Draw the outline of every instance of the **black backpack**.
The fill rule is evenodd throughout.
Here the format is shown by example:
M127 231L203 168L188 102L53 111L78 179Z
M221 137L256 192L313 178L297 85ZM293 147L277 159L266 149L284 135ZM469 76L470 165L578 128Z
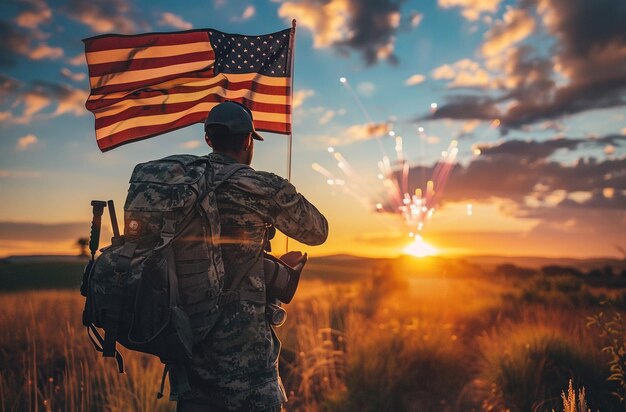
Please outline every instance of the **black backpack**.
M205 338L216 322L222 306L237 299L264 301L266 296L234 291L242 279L234 279L230 292L224 290L224 267L219 243L220 235L220 223L215 194L216 188L239 170L248 167L242 164L234 164L223 167L217 174L206 156L177 155L137 165L132 174L124 209L124 236L119 236L112 201L108 202L114 233L111 245L102 249L100 255L94 259L98 244L100 221L105 202L93 201L94 213L90 245L92 259L85 269L81 291L86 300L83 315L83 322L96 349L106 357L116 357L119 372L124 372L123 359L116 347L116 341L129 349L158 356L165 365L163 380L170 371L172 399L190 389L184 367L191 358L193 345ZM97 328L105 329L103 338ZM158 397L162 396L163 382Z

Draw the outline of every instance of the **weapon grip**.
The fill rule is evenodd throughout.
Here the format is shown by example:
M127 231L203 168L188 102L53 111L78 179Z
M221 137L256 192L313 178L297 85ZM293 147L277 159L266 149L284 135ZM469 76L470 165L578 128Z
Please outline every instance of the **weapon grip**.
M92 200L91 202L93 214L91 225L89 246L93 261L97 249L98 251L101 226L101 218L103 214L104 209L106 206L106 202L96 200Z
M119 238L120 236L119 228L113 200L109 200L108 199L107 204L109 211L113 233L115 238Z

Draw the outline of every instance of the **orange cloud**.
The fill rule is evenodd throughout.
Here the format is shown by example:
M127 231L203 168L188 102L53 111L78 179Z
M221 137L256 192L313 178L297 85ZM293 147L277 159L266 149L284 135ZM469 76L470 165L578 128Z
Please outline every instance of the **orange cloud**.
M454 80L447 85L449 88L468 87L488 88L491 84L491 79L488 73L477 63L469 59L463 59L451 65L446 64L434 69L431 74L434 79L443 80Z
M421 83L425 80L425 76L424 76L420 74L415 74L411 76L405 81L405 86L412 86L417 85Z
M50 21L52 16L52 12L43 1L34 1L29 3L36 7L32 10L28 10L23 12L16 17L15 21L18 26L30 29L37 29L40 24Z
M471 21L475 21L484 13L495 13L497 10L501 0L438 0L439 7L446 8L458 7L462 9L462 15L467 19Z
M86 74L81 72L82 73L75 73L66 68L61 69L61 74L65 77L72 80L79 82L85 80L86 76Z
M38 142L38 138L34 135L33 134L29 134L19 138L17 144L17 150L23 151L27 149Z
M28 56L29 57L34 60L39 60L47 58L50 59L58 59L64 55L63 49L56 47L51 47L45 44L41 43L34 49L29 51Z
M170 12L165 12L161 14L161 18L157 24L164 26L170 26L177 29L182 30L189 30L193 28L192 24L186 21L181 17L177 15Z
M305 100L315 94L314 90L306 89L302 89L304 90L298 90L294 92L292 105L293 104L294 109L302 106Z
M305 27L313 33L314 47L319 48L327 47L336 42L347 39L349 35L348 26L348 0L332 0L322 4L318 4L314 2L294 2L288 1L281 4L278 11L280 17L288 19L295 18L301 26Z
M528 11L521 9L508 8L501 21L496 22L494 26L485 35L485 41L481 49L482 53L488 57L498 54L529 36L535 30L535 21Z
M346 54L351 50L361 53L367 64L371 65L381 60L386 60L393 64L397 61L394 51L395 47L395 33L402 27L399 1L395 2L375 0L290 0L282 3L278 10L279 16L288 20L297 19L299 25L308 29L313 33L314 48L320 48L334 46L341 54ZM414 11L411 18L415 25L419 24L419 20Z

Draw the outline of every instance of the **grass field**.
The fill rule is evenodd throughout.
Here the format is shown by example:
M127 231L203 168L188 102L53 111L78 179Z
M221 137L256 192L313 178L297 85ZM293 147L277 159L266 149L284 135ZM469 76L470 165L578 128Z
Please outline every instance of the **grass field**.
M416 259L374 260L345 257L313 260L289 310L288 322L277 331L283 343L281 373L290 398L287 411L563 411L562 391L567 392L570 379L575 393L584 387L588 406L593 411L622 411L625 407L613 393L623 390L619 381L609 381L611 354L600 350L608 344L597 328L587 326L587 317L608 309L599 303L609 297L616 301L616 311L623 307L621 267L593 272L590 267L576 272L564 267L525 268L511 265L486 265L458 259ZM162 370L158 360L125 351L128 374L119 376L112 360L97 356L80 322L83 300L77 291L80 280L80 264L1 264L0 269L0 363L0 411L173 411L173 403L156 397ZM59 286L54 290L24 290L49 288ZM622 333L613 336L624 341Z

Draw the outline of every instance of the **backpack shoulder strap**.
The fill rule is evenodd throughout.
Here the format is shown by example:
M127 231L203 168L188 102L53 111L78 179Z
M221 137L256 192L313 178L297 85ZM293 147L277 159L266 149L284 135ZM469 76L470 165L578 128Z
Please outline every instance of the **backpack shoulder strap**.
M250 167L244 164L238 163L235 163L224 166L218 173L216 173L213 177L211 184L213 190L217 189L221 184L225 182L238 171L242 169L249 169Z

